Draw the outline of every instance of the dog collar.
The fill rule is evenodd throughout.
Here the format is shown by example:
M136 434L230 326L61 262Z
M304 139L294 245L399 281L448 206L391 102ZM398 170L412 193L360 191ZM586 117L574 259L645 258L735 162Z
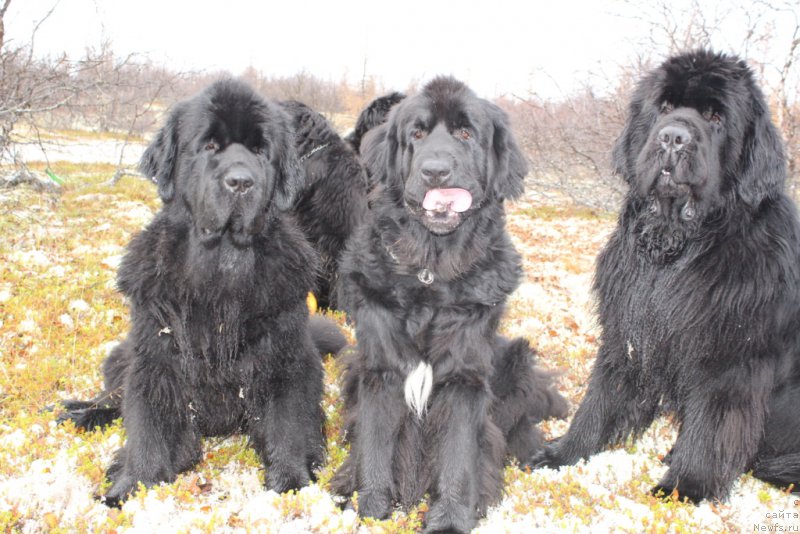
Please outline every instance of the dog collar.
M417 277L420 282L425 285L430 285L435 281L435 277L432 271L427 268L423 268L417 273ZM400 264L399 260L393 251L388 246L384 246L387 253L394 262L396 264Z
M434 280L434 275L428 268L424 268L417 273L417 277L420 282L426 285L432 284Z

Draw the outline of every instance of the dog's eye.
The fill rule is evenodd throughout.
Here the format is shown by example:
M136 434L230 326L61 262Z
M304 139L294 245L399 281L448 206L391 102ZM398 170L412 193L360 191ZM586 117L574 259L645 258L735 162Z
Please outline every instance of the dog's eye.
M264 139L257 144L252 147L252 152L257 155L262 155L267 157L267 159L271 158L271 144L268 140Z
M471 133L468 129L464 128L462 128L457 131L457 135L460 139L464 140L468 140L472 137Z
M716 124L720 124L722 121L720 114L711 110L708 110L703 113L703 117L707 120Z
M668 102L665 101L661 106L660 111L662 114L666 114L671 112L674 110L674 106L672 103Z
M214 151L214 152L218 151L220 147L218 143L214 141L208 141L204 147L204 150L209 151Z
M420 140L424 138L425 136L425 131L424 131L420 129L416 129L412 131L411 135L414 140Z

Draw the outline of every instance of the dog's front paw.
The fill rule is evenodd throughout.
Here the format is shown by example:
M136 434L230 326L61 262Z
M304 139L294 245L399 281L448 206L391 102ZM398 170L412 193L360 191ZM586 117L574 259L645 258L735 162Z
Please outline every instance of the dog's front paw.
M311 478L310 474L306 468L302 466L294 466L273 464L268 468L266 476L266 489L273 490L279 493L283 493L292 490L298 490L311 482Z
M123 447L116 452L113 460L106 471L106 478L112 483L110 488L105 494L94 496L108 506L118 508L142 486L148 488L163 482L171 482L175 480L176 475L173 469L167 465L158 462L151 456L146 464L147 470L136 469L130 466L141 466L146 463L135 459L143 456L131 457L131 450L127 447Z
M462 534L466 534L470 532L477 522L477 514L467 506L461 503L438 500L431 504L430 508L425 517L425 528L423 532L427 534L457 533Z
M115 476L108 476L114 481L111 487L105 494L95 496L99 501L111 508L120 508L125 501L135 493L138 488L138 482L131 477L125 475L118 472Z
M362 517L369 517L377 519L385 519L389 517L391 509L391 501L389 497L386 493L378 491L359 491L357 501L358 514Z
M520 468L525 469L551 468L556 469L564 465L570 464L571 462L564 461L561 457L555 444L553 443L548 443L537 452L532 455L528 460L520 464Z
M670 500L675 499L679 501L687 501L696 505L700 503L703 499L707 498L702 487L695 484L687 483L683 483L676 485L662 481L651 489L651 494L659 499Z

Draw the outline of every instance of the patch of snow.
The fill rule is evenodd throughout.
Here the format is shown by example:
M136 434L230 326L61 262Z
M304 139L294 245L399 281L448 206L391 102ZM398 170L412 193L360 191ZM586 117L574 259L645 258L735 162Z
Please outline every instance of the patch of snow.
M102 261L101 259L101 264L106 266L114 270L118 269L122 259L123 255L115 255L104 258Z
M65 313L59 316L59 322L67 328L71 330L74 329L74 322L71 316L70 315Z
M70 302L68 306L69 310L74 313L85 313L91 310L91 306L85 301L81 299L75 299Z
M15 251L10 255L11 260L23 266L30 267L44 267L49 265L52 263L46 252L36 249L31 250Z
M121 216L131 221L143 224L148 222L154 217L154 211L146 205L140 202L126 201L115 201L113 205L117 213Z

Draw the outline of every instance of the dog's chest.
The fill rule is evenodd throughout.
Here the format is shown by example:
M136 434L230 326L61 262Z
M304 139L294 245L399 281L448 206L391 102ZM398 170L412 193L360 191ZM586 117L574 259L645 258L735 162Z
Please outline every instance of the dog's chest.
M639 371L648 388L658 383L666 383L676 379L684 369L687 358L694 358L695 354L687 354L687 347L697 345L688 341L686 337L696 335L697 328L692 323L693 311L697 306L699 294L685 291L685 279L678 268L654 268L645 266L621 280L619 287L623 289L613 296L606 296L615 311L605 320L617 322L608 326L619 331L622 336L622 358Z
M404 320L406 334L410 337L419 350L425 351L436 331L434 325L439 312L439 308L433 305L426 303L418 303L406 309Z
M243 429L248 417L247 400L252 394L250 383L237 368L215 369L198 363L186 368L190 393L187 408L191 420L203 435L218 435L239 432Z
M406 334L421 353L433 356L432 347L436 346L440 349L448 344L443 341L449 338L451 343L466 334L465 328L473 328L476 323L482 323L479 317L489 318L502 313L502 303L505 298L499 298L499 302L486 302L476 299L467 291L457 285L448 284L437 287L421 288L417 287L396 291L397 308L402 315L402 322Z

